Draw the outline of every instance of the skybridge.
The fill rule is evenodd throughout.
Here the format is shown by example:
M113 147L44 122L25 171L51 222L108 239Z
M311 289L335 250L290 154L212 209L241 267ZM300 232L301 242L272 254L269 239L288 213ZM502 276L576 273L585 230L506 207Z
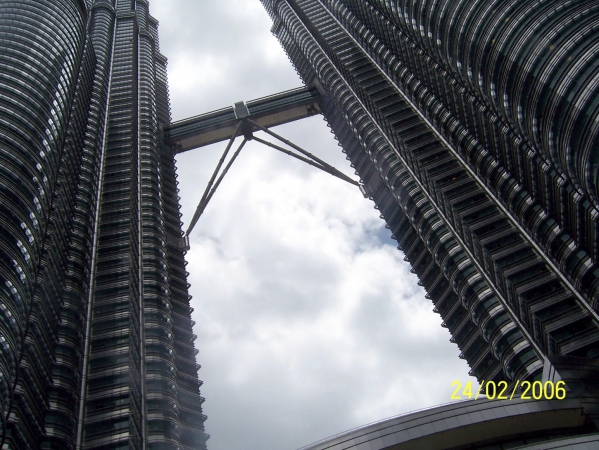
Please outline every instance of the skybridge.
M253 140L315 167L355 186L359 187L365 197L370 195L363 184L349 177L329 164L274 132L270 128L322 113L320 106L322 97L317 87L312 85L245 102L239 101L232 106L172 123L162 129L163 145L171 148L175 155L211 144L229 141L215 169L186 232L179 245L184 248L189 248L189 235L221 182L247 141ZM254 132L262 131L281 142L292 150L254 136ZM237 136L243 136L243 140L221 172L220 171Z
M172 123L163 129L163 139L165 144L172 147L175 154L184 152L215 143L228 140L233 134L240 120L248 117L257 124L244 130L245 134L256 131L261 127L269 128L322 113L319 105L322 98L316 87L312 85L287 91L247 102L238 102L232 106Z

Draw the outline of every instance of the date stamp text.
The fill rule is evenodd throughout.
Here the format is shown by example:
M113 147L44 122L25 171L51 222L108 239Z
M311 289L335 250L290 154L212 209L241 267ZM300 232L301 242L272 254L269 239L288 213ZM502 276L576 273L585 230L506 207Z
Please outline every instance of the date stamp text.
M471 382L467 382L462 389L462 383L456 380L450 384L455 389L451 397L452 400L470 399L474 398L476 400L482 395L491 400L495 399L500 400L511 400L519 398L523 400L563 400L566 396L565 381L547 381L543 382L539 381L530 382L517 380L511 387L506 381L482 381L477 392L473 392Z

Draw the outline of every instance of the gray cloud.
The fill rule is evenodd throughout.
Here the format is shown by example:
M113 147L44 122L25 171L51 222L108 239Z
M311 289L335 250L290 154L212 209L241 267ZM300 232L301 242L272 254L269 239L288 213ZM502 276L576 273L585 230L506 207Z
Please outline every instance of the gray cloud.
M203 393L210 450L294 449L350 428L407 411L450 401L452 380L469 381L467 364L458 358L459 352L420 287L373 206L354 187L291 158L254 143L248 143L191 234L191 250L187 255L198 350ZM299 86L301 82L270 31L270 20L258 0L151 0L151 12L160 21L161 51L168 57L172 110L176 120ZM224 146L219 144L180 155L177 159L184 222L188 223ZM357 179L321 117L315 117L274 130Z

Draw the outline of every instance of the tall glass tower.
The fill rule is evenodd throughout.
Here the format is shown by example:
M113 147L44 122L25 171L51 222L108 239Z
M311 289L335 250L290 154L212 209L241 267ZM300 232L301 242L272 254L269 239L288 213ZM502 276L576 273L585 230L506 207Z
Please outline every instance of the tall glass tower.
M165 57L159 53L157 21L149 15L147 0L7 0L0 3L0 417L1 447L11 449L203 449L206 442L200 396L184 256L174 160L171 150L160 144L160 127L170 121Z
M324 98L322 109L329 124L405 255L471 368L471 374L482 380L538 379L550 372L556 358L597 358L599 354L599 219L598 163L599 159L599 5L595 1L401 0L261 0L274 22L272 29L305 83L317 85Z

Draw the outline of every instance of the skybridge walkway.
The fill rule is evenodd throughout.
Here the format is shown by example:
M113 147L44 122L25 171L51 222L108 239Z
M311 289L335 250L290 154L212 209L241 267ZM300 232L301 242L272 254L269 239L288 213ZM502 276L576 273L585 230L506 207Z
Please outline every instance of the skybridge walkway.
M229 140L233 134L240 120L248 117L262 127L269 128L322 113L320 107L321 95L315 86L307 86L246 102L239 102L232 106L182 120L173 123L163 129L163 142L167 145L171 146L176 154L219 142ZM242 130L245 134L258 130L257 125L250 128Z
M175 238L183 249L189 248L189 235L233 163L247 142L253 140L315 167L353 185L358 186L366 198L370 195L363 184L351 178L312 154L272 131L269 128L312 116L321 113L320 104L322 97L317 87L312 85L287 91L247 102L239 101L232 106L172 123L162 129L162 137L163 145L170 146L174 154L178 154L212 144L228 140L228 143L215 169L186 232L182 238ZM290 147L293 151L252 135L258 131L262 131ZM237 136L243 136L243 140L225 166L221 173L220 171Z

